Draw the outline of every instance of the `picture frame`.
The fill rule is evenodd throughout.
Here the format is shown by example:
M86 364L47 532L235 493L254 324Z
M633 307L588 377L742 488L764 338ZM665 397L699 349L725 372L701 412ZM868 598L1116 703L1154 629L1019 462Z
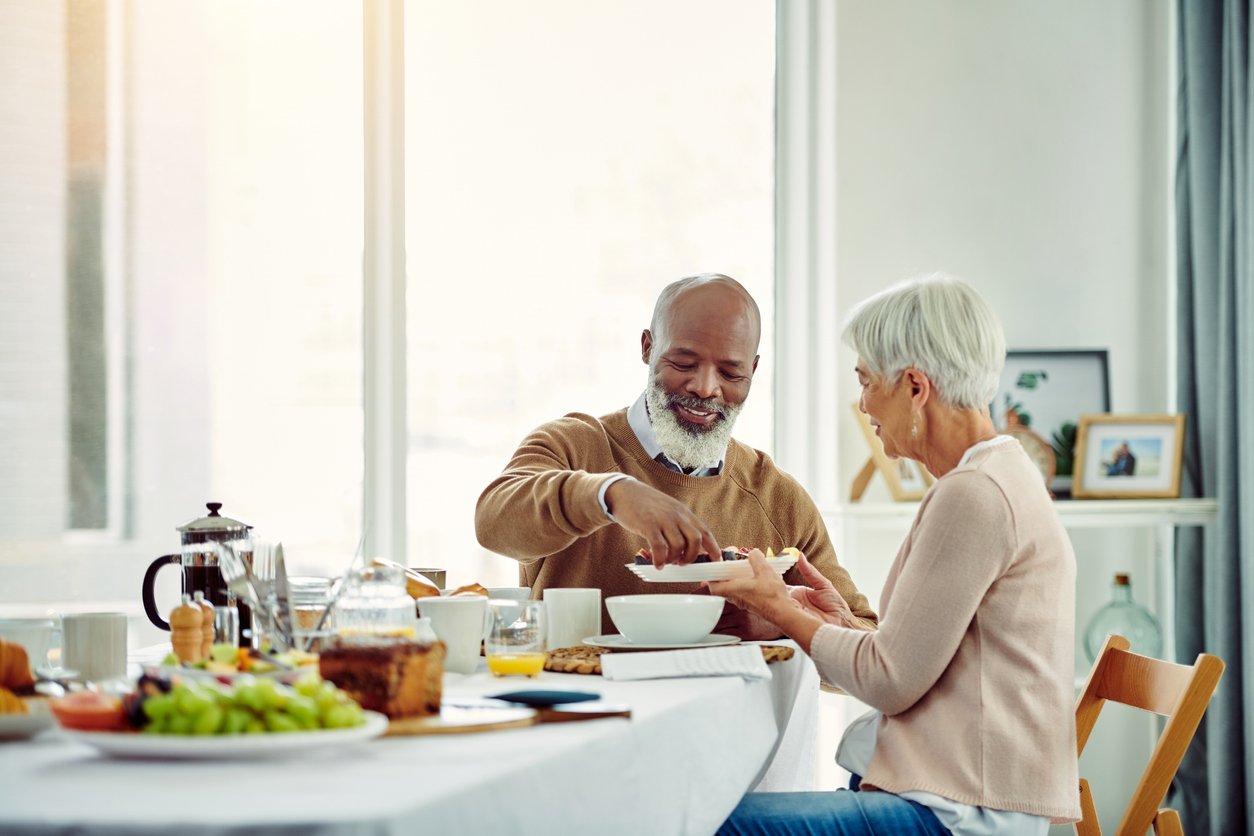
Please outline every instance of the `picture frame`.
M1076 498L1175 498L1179 496L1184 437L1184 414L1156 414L1126 415L1081 415L1078 429L1075 477L1072 492Z
M1048 442L1055 453L1055 475L1047 486L1055 496L1064 497L1071 495L1080 415L1110 413L1109 370L1107 349L1015 349L1008 351L996 396L990 407L995 427L1000 432L1016 419ZM1007 416L1011 408L1015 408L1015 416Z
M877 436L869 418L855 401L851 406L861 432L870 450L870 457L856 476L851 488L850 501L859 501L871 479L878 471L883 477L894 501L920 500L934 481L930 473L919 462L904 458L895 459L888 456L884 451L881 439Z

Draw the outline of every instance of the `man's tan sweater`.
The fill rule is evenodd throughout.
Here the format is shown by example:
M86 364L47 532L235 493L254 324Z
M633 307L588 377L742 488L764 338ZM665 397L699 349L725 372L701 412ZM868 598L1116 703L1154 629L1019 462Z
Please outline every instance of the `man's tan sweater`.
M871 634L825 625L814 635L810 652L824 680L840 686L881 713L875 751L862 785L899 793L916 789L962 803L1074 821L1079 817L1074 701L1075 560L1071 544L1038 473L1018 443L1011 441L984 448L938 481L924 499L887 578L881 600L881 623Z
M816 506L797 481L778 469L767 455L734 440L729 445L720 475L694 478L668 469L648 456L630 426L625 409L600 418L575 413L539 427L525 439L502 474L486 488L476 506L476 530L479 542L487 549L520 561L520 583L531 587L536 598L548 587L596 587L608 595L695 591L698 585L646 583L625 568L645 542L606 517L597 496L607 474L624 473L684 503L708 526L720 545L781 549L793 545L830 579L848 602L854 614L874 625L876 616L839 562ZM612 625L603 609L603 630L612 631ZM785 579L800 584L794 568Z

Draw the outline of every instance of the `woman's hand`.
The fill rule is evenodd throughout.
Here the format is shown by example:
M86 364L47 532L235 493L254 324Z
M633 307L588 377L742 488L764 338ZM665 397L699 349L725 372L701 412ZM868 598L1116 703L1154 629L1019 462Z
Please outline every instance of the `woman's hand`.
M794 603L806 611L814 614L831 624L858 629L866 629L856 618L847 603L829 580L824 576L802 555L799 559L797 565L805 585L788 587L789 594Z
M779 574L767 562L761 550L753 549L746 558L752 571L751 577L711 582L707 585L712 593L723 597L740 609L780 626L777 614L794 606L789 596L789 590Z

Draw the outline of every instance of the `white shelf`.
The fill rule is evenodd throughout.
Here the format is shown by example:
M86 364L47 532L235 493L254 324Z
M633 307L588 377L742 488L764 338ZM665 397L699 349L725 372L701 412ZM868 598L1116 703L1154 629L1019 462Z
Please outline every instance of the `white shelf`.
M1175 613L1174 608L1174 539L1171 534L1178 527L1207 526L1216 522L1218 515L1218 501L1210 498L1190 499L1097 500L1057 500L1054 505L1067 529L1113 529L1143 527L1156 531L1154 552L1156 565L1151 592L1157 603L1156 609L1163 628L1165 658L1174 658ZM908 529L917 511L918 502L847 503L824 515L839 527L838 553L856 552L859 535L866 532L903 532Z
M1058 500L1055 505L1065 526L1069 528L1110 528L1148 526L1200 526L1213 524L1217 520L1218 502L1214 498L1192 499ZM848 503L830 512L830 516L840 521L842 525L863 530L890 530L907 528L914 517L918 506L917 502L882 503Z

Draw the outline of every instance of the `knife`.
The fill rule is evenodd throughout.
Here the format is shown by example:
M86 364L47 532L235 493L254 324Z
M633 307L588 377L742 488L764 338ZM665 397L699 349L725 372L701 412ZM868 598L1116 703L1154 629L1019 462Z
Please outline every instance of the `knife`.
M289 595L288 577L286 571L283 545L279 541L274 548L275 584L274 588L276 601L275 619L283 636L286 646L295 647L294 632L296 623Z

